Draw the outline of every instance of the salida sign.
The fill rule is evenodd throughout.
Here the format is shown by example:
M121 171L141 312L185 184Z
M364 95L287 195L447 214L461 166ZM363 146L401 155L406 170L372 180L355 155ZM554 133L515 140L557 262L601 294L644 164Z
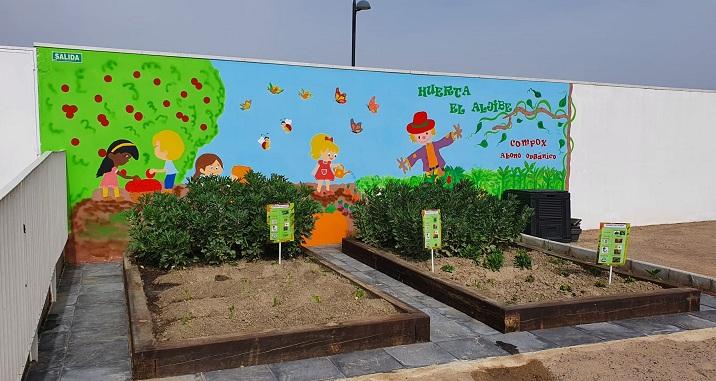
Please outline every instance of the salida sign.
M52 60L56 62L82 63L83 60L82 53L59 52L52 52Z

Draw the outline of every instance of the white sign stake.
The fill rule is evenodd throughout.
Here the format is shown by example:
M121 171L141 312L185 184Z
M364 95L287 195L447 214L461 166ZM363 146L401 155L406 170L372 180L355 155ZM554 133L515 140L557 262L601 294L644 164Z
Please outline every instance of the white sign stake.
M431 267L433 273L435 271L434 264L434 249L431 249Z
M278 244L278 263L280 266L281 262L281 255L282 245L280 241Z
M609 285L611 285L612 281L612 271L613 267L611 265L609 268Z

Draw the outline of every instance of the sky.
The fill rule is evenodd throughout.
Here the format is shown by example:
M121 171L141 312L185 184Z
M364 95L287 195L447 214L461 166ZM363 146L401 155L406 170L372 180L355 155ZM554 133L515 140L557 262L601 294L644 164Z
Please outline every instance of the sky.
M357 66L477 74L716 90L716 49L715 36L716 0L599 0L484 1L472 0L370 0L373 9L358 13ZM142 50L201 54L341 65L349 65L351 50L351 0L265 0L255 1L233 0L125 0L119 1L43 0L0 0L0 45L29 46L36 42Z

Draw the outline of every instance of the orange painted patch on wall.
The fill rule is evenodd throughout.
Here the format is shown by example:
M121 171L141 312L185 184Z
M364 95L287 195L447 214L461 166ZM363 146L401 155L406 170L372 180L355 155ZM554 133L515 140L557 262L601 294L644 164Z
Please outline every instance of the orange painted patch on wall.
M330 244L337 244L341 243L342 239L349 235L350 230L349 227L350 226L348 218L339 211L335 211L331 213L324 212L315 214L316 221L312 236L306 240L305 245L310 246L314 246Z

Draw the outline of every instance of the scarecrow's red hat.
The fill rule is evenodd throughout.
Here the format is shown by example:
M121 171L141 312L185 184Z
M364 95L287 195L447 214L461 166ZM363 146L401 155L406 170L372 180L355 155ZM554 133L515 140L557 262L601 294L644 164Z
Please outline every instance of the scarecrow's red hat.
M435 120L429 119L427 113L424 111L419 111L414 114L413 121L406 126L407 131L411 134L419 134L430 130L435 127Z

